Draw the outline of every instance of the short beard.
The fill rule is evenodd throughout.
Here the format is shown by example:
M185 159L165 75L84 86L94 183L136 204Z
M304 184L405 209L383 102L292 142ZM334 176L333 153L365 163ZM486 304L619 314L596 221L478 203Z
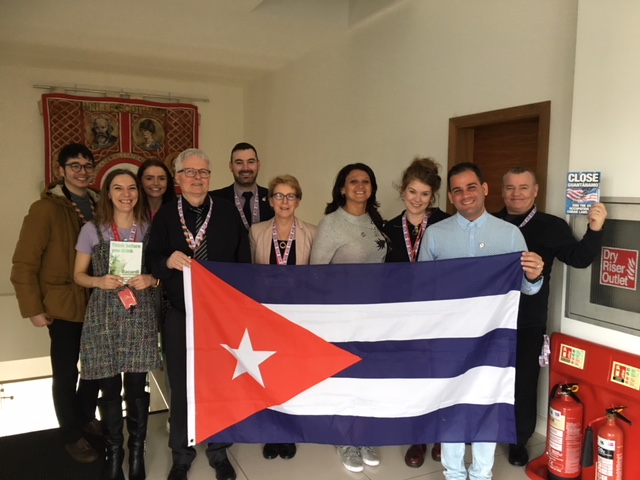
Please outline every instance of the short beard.
M241 177L234 175L234 179L235 183L244 187L249 187L255 185L257 180L257 175L253 177L253 180L248 182L244 181Z

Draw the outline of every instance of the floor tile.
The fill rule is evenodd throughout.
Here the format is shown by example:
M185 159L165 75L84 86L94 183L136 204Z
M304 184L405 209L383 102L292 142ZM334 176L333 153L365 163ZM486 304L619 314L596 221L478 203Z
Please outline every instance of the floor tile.
M363 473L352 473L343 468L334 446L311 444L299 444L296 456L289 460L278 459L267 460L262 457L262 444L234 444L229 450L229 457L236 470L238 480L444 480L442 465L430 458L430 448L423 466L415 469L407 467L404 462L404 455L408 446L397 446L376 448L382 461L379 467L366 467ZM168 435L166 428L167 412L150 415L149 422L146 463L148 480L165 480L171 466L171 456L167 445ZM508 445L498 445L496 449L496 458L493 471L495 480L529 480L523 467L514 467L508 463ZM215 480L215 472L208 464L204 445L198 445L196 449L198 453L189 473L189 480ZM543 436L535 434L529 442L528 448L532 460L545 452L545 440ZM467 461L471 462L471 450L468 446L466 457Z

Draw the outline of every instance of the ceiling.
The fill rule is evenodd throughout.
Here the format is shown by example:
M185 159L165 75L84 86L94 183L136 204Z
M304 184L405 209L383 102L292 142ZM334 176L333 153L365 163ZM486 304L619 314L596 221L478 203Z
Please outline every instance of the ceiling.
M0 0L0 60L7 63L178 78L238 82L251 81L268 72L274 71L344 35L351 29L402 0L110 0L106 2L75 0Z

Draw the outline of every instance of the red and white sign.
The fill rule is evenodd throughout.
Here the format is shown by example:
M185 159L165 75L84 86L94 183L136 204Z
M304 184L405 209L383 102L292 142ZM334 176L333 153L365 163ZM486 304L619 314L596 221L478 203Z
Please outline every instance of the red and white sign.
M632 250L608 247L602 247L600 275L600 284L620 288L632 290L636 290L637 282L637 278L638 258L639 254L638 250Z

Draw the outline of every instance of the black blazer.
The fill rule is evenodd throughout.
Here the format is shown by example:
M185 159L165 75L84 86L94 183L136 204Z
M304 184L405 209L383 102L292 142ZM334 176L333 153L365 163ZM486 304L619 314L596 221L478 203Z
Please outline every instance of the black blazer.
M402 228L402 218L404 212L391 220L386 222L383 229L385 234L387 235L391 243L391 247L388 251L386 259L386 262L408 262L409 260L404 239L404 234ZM450 215L436 207L431 209L429 219L427 224L427 228L432 225L446 218L450 217Z
M268 189L258 185L259 212L260 216L260 222L266 221L274 217L274 211L269 202L268 193ZM234 184L223 188L211 191L208 193L213 197L222 198L234 204L235 207L234 196Z

